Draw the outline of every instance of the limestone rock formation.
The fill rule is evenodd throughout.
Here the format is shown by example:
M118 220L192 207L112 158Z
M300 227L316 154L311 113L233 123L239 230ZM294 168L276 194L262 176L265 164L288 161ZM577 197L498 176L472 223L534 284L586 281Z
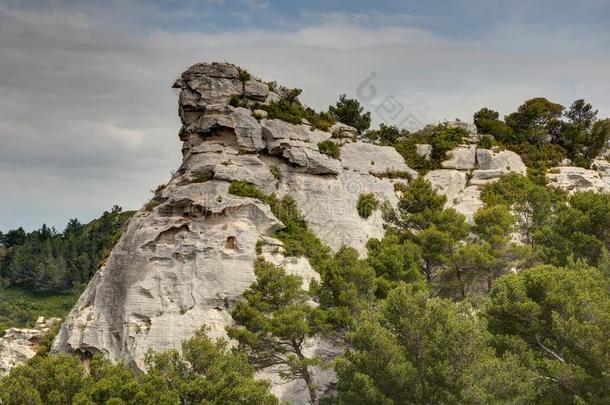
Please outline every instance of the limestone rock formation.
M34 328L11 328L7 329L4 335L0 340L0 376L6 374L14 367L25 362L35 356L39 347L39 343L43 336L50 331L53 326L60 322L60 318L52 318L46 319L43 317L39 317Z
M348 243L364 254L367 239L384 235L383 220L379 209L366 220L358 215L356 207L360 193L374 193L377 198L396 205L395 182L388 173L416 174L393 148L377 146L356 141L354 129L343 125L333 126L334 139L341 135L341 159L336 159L319 152L318 144L331 138L332 133L316 130L307 124L295 125L252 112L264 104L278 99L281 95L272 91L267 83L253 77L245 81L238 68L229 64L197 64L185 71L173 86L180 89L178 113L183 124L179 136L182 142L183 162L166 186L133 217L103 268L97 272L66 319L53 345L53 350L88 355L98 352L115 361L122 360L139 369L145 369L144 356L149 349L160 350L176 347L203 325L209 326L212 337L226 336L225 327L231 324L231 309L242 293L255 279L253 268L258 240L266 244L263 254L267 259L304 278L306 284L317 276L305 258L283 257L281 244L272 235L284 225L273 215L269 206L257 199L229 194L230 182L238 180L252 183L265 193L294 197L314 232L335 250ZM307 396L300 383L282 384L276 370L264 370L261 375L269 377L279 398L294 403L305 403ZM330 341L307 341L308 351L332 352L334 346ZM317 385L324 391L334 379L333 371L317 370ZM229 102L237 98L248 108L230 106Z
M579 167L567 166L563 167L558 167L550 169L546 176L549 181L548 186L561 188L571 193L579 191L610 191L610 184L607 172L608 167L604 166L600 166L601 171L590 170Z
M464 145L466 146L461 146L447 153L450 157L449 159L441 163L442 167L446 169L465 170L469 170L473 169L476 163L476 145Z

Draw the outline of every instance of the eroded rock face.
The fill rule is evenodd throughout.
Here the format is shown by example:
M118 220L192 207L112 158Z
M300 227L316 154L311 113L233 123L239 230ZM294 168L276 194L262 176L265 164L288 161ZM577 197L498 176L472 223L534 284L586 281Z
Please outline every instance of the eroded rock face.
M335 250L346 244L365 254L367 240L384 234L381 212L377 210L367 219L360 218L355 207L361 193L374 193L377 198L395 204L394 180L384 174L390 172L414 173L394 149L362 143L352 139L355 129L340 125L333 127L336 139L341 134L341 160L320 153L318 144L331 138L332 133L312 129L308 124L296 125L268 118L247 108L237 108L227 105L231 97L238 97L247 105L263 104L280 97L255 77L242 84L238 68L228 64L196 64L183 73L174 86L180 89L179 106L183 160L179 168L154 201L138 211L127 227L104 267L97 272L64 323L53 345L53 350L74 353L102 353L113 361L123 360L135 367L145 370L144 357L147 351L174 348L204 325L210 328L211 337L226 337L225 328L232 323L230 312L244 290L256 280L253 271L257 240L266 243L263 253L267 259L304 278L304 287L319 276L304 258L284 257L281 245L272 235L284 225L274 216L268 205L257 199L232 195L228 191L232 180L251 182L265 193L293 197L315 233ZM273 380L273 392L281 399L304 404L308 397L300 382L283 384L276 370L265 370L260 374ZM322 392L330 388L335 378L332 370L316 370L316 381ZM340 350L332 342L313 340L306 344L309 351L330 353Z
M473 169L476 163L476 145L469 145L465 146L461 146L447 153L451 157L445 161L441 163L442 167L446 169L465 170L469 170Z
M548 186L553 187L557 187L572 193L582 191L610 191L610 184L607 177L601 177L606 175L605 167L601 166L601 172L586 169L579 167L568 166L564 167L558 167L550 169L546 176L549 181Z
M19 365L24 363L36 355L40 341L44 335L48 333L52 327L62 320L55 318L46 319L43 317L39 317L34 328L11 328L7 329L3 337L0 338L0 376L7 374L10 370Z

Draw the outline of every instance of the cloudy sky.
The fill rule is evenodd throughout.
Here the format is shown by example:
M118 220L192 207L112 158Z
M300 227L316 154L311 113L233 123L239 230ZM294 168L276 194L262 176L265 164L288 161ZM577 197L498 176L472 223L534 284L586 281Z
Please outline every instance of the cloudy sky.
M360 99L374 114L375 122L390 121L407 125L457 118L468 119L482 106L492 107L504 114L514 110L524 99L542 95L565 105L584 97L600 110L600 116L610 116L610 0L588 0L498 1L494 0L398 1L353 1L323 0L302 2L245 0L171 1L118 0L92 1L0 1L0 231L20 226L32 230L45 222L61 230L69 218L92 219L116 203L129 210L139 208L157 184L166 182L180 161L176 95L170 87L174 79L191 64L202 61L230 61L265 79L304 89L302 100L317 108L327 108L342 92Z

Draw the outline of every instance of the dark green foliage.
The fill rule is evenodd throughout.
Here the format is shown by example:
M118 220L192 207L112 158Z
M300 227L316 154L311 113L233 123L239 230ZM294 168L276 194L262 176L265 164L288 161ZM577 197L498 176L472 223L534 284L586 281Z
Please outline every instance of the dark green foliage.
M558 165L565 157L569 157L574 165L588 168L593 160L607 145L610 134L610 120L597 121L597 110L581 99L575 101L562 117L564 106L553 103L544 98L535 98L526 101L514 112L505 117L505 122L500 120L498 112L484 108L473 115L479 133L490 134L505 147L519 154L528 168L528 175L539 184L544 184L546 171L551 167Z
M346 94L342 94L339 98L335 106L329 106L329 114L341 123L351 126L357 129L359 133L362 133L370 127L371 121L371 113L369 112L364 113L364 109L356 99L351 99L347 98Z
M434 162L441 162L447 158L446 153L455 148L462 142L467 133L465 129L460 127L451 127L446 124L440 124L430 130L432 131L428 136L428 142L432 147L432 151L431 160Z
M516 112L512 113L505 117L505 122L515 133L523 135L527 141L534 143L538 143L546 141L548 137L553 135L554 131L558 124L564 109L562 105L551 102L545 98L532 98L526 101L520 106Z
M336 143L331 140L326 140L317 144L320 152L321 153L325 154L335 159L340 159L340 146Z
M447 152L453 149L459 145L467 134L466 130L460 127L452 127L446 123L433 126L428 126L420 131L412 134L404 134L393 145L399 154L401 154L409 166L423 173L431 170L440 168L441 162L447 159ZM432 151L429 161L416 153L416 144L427 144L432 145Z
M303 256L308 258L315 269L319 269L322 262L330 257L330 248L321 242L317 237L310 229L303 215L301 214L296 202L293 198L287 196L282 199L271 204L273 212L280 221L286 226L274 235L283 242L287 256Z
M549 222L553 214L552 209L565 200L566 196L564 192L558 189L548 189L535 183L530 179L515 173L511 173L501 177L498 181L486 185L481 192L481 199L488 207L500 204L508 206L515 212L517 226L525 243L533 246L535 242L534 235L542 230L543 226Z
M419 230L424 229L432 223L433 216L442 210L446 201L446 197L436 192L428 181L422 177L418 177L411 182L408 186L402 190L403 194L398 203L398 215L393 222L404 229L411 228Z
M533 399L535 379L526 369L519 365L514 356L508 355L501 360L496 358L489 344L490 336L485 329L485 324L478 319L466 305L457 305L448 300L431 298L427 292L403 284L389 293L388 298L380 304L380 309L363 320L347 338L351 349L335 363L339 378L336 402L342 404L409 404L432 403L527 403ZM493 380L502 375L502 383L498 384Z
M272 102L267 105L261 105L259 108L267 111L269 119L279 119L294 124L301 124L305 118L315 129L328 130L336 121L330 114L322 112L318 113L308 107L304 107L298 99L301 89L294 89L289 91L276 102Z
M405 282L417 284L421 284L423 280L420 274L419 270L422 264L421 250L419 246L412 241L401 239L397 233L388 231L382 239L370 239L367 244L368 254L367 261L370 267L375 271L377 283L376 295L379 297L385 297L391 289L395 287L399 282Z
M528 168L528 176L538 184L544 185L546 183L545 174L549 168L559 165L562 160L566 157L566 151L560 145L549 143L532 144L532 143L523 142L518 144L507 145L507 148L520 155L524 163Z
M80 224L76 219L70 220L63 233L58 233L53 229L43 225L40 229L26 234L17 245L15 240L11 240L5 258L0 264L0 275L10 286L26 288L36 292L61 292L75 288L79 288L88 281L108 255L111 249L117 241L125 224L134 212L121 212L119 207L111 212L106 212L99 218L85 225Z
M254 371L243 354L229 352L225 341L215 342L208 338L204 331L198 331L195 336L183 342L182 351L172 350L147 356L148 373L138 373L122 364L114 365L97 354L93 358L87 373L77 357L65 354L38 356L27 364L17 368L0 380L0 400L6 405L69 404L165 404L169 405L210 403L253 404L278 404L277 399L269 393L269 383L253 379Z
M485 149L491 149L494 145L494 140L492 136L488 135L483 135L480 139L477 145L478 148Z
M560 205L549 219L546 225L534 235L535 240L541 246L546 262L557 265L565 265L572 259L582 259L591 264L596 264L602 255L603 251L610 246L610 193L579 192L574 194L569 198L568 203Z
M369 173L372 175L379 178L400 179L406 179L411 181L412 177L411 173L404 171L384 171L386 172L376 173Z
M366 219L370 217L374 210L378 207L379 203L375 196L371 192L366 194L360 194L357 204L357 209L359 216Z
M243 293L244 300L238 302L232 312L232 316L237 326L227 328L228 335L239 342L239 348L245 352L253 365L258 368L281 367L282 376L288 381L302 379L307 386L313 405L318 403L318 388L314 384L313 366L320 364L321 359L314 357L307 357L304 352L304 341L321 333L326 327L323 311L311 304L309 293L301 288L302 277L286 274L283 269L263 260L257 260L254 271L258 280Z
M610 328L610 293L608 289L609 281L598 269L573 264L567 268L558 268L550 266L541 266L516 274L505 276L497 281L490 295L490 303L486 310L490 331L495 334L498 349L502 352L514 352L538 380L539 397L536 402L563 404L592 403L608 403L610 399L610 377L607 372L610 367L610 352L608 348L608 332Z
M576 165L588 168L591 162L601 151L607 144L610 133L610 122L607 120L597 121L597 110L593 110L592 105L581 99L575 101L565 115L569 122L562 122L557 135L557 142L566 150L568 155Z
M370 130L366 132L366 136L370 139L378 142L383 145L393 145L400 139L398 138L407 137L410 133L405 129L399 128L394 125L388 125L381 123L377 130Z
M248 107L247 102L244 96L232 95L229 100L229 105L233 107Z
M244 84L250 80L251 80L251 75L247 70L240 68L238 68L239 74L238 78L240 82L241 82Z
M493 123L499 119L499 113L496 111L487 108L483 108L475 113L473 117L473 122L477 128L477 132L483 134L493 134Z
M440 281L439 277L446 269L460 241L468 235L469 229L464 216L453 209L444 209L446 197L437 193L426 179L418 177L405 187L397 187L403 193L397 205L397 210L386 210L385 217L393 226L395 232L403 239L410 239L418 246L421 257L420 271L429 283L436 283Z

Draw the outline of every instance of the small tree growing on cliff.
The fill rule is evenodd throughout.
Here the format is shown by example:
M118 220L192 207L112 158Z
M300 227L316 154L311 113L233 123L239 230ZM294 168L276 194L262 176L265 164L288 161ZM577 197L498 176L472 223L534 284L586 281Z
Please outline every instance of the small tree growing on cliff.
M280 375L285 381L304 380L308 390L312 404L319 404L318 389L315 383L312 367L320 364L321 360L315 357L307 357L304 351L305 340L320 333L324 329L323 312L311 304L309 293L301 288L302 279L298 276L286 274L283 269L263 260L258 260L255 265L256 282L243 293L244 300L237 303L232 316L238 326L227 328L229 336L239 342L239 346L248 356L252 364L257 368L280 367Z
M339 99L335 106L329 106L329 113L338 121L342 123L353 127L357 129L359 133L361 133L369 128L371 124L371 113L369 112L363 113L364 109L356 99L350 99L344 94L339 97Z

